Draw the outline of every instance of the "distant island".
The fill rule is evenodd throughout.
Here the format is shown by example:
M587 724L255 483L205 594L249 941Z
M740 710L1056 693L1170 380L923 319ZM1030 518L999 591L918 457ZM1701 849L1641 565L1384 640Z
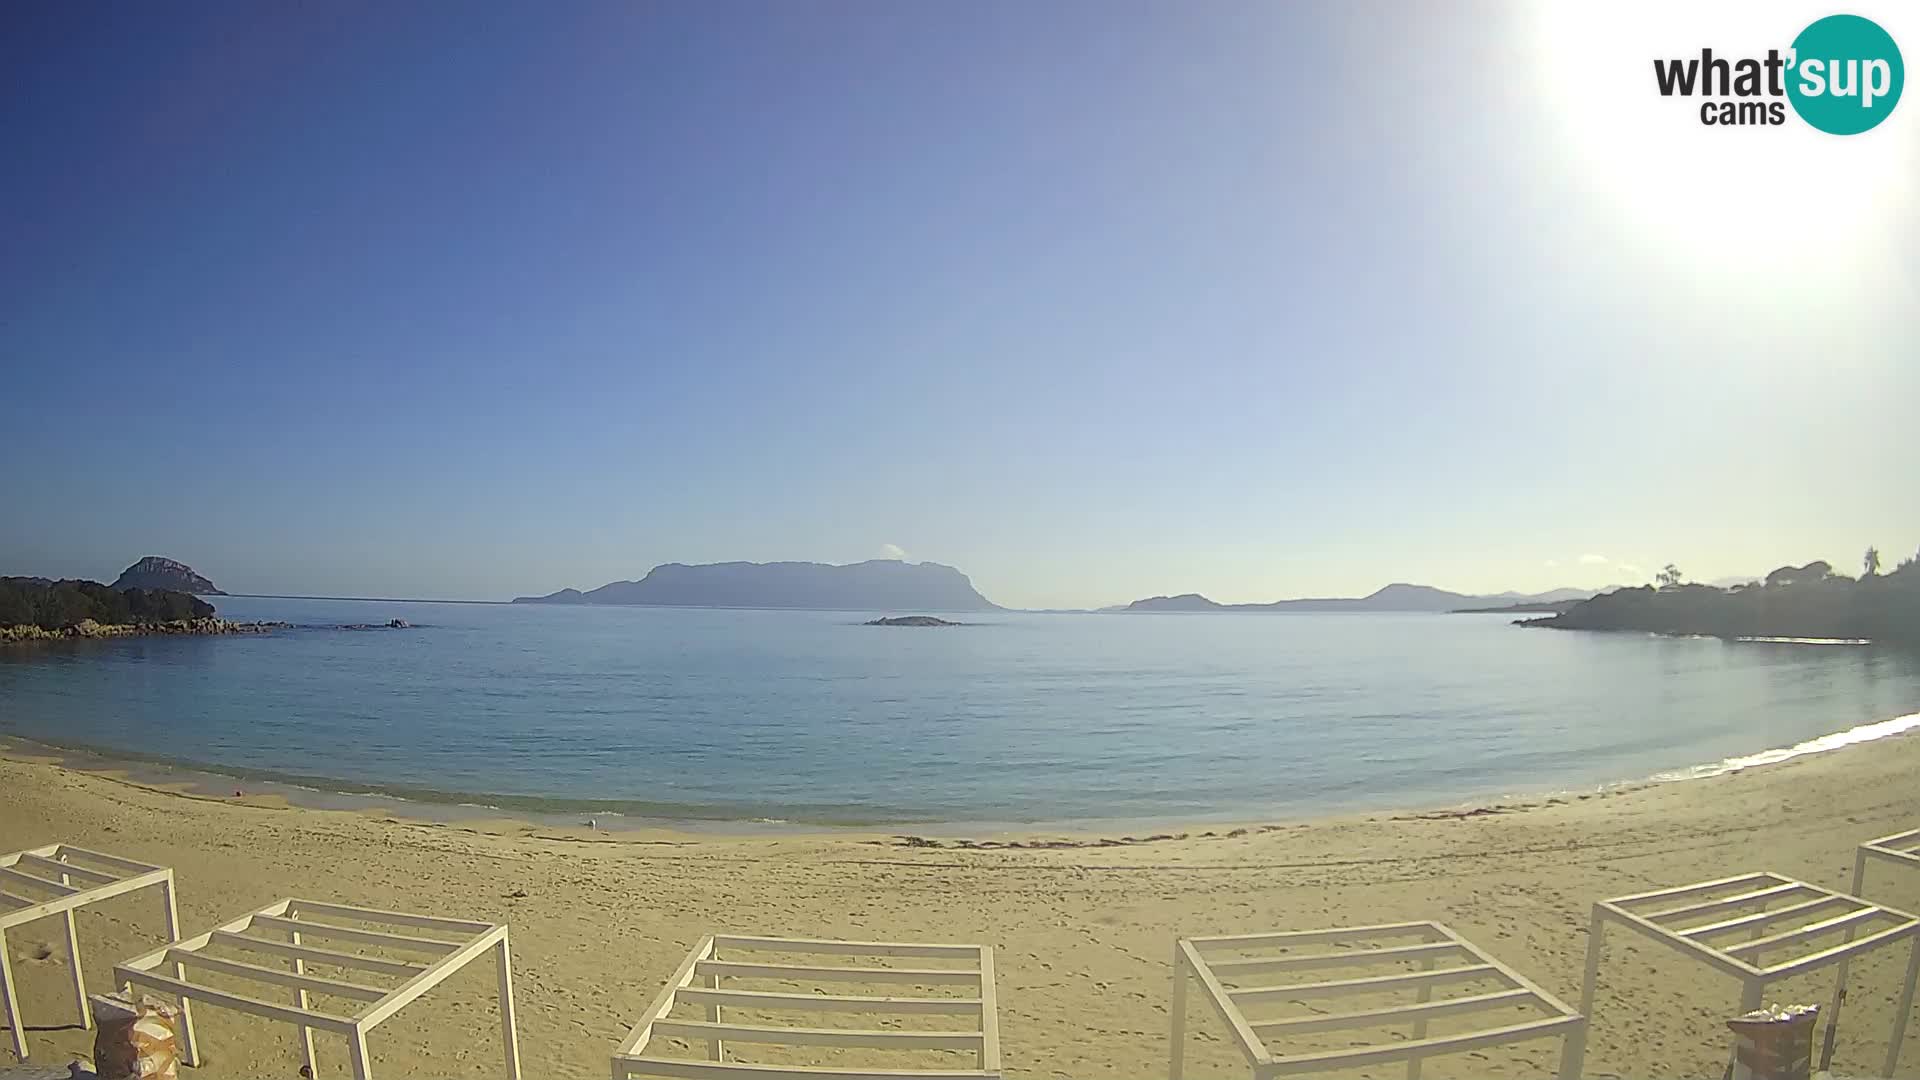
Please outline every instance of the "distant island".
M965 574L950 566L929 562L913 563L897 560L873 560L845 565L804 562L732 562L692 565L673 563L656 566L641 580L614 582L586 592L568 588L544 596L515 598L512 603L718 607L883 611L892 610L975 611L1000 609L978 592Z
M1455 614L1515 614L1538 613L1561 613L1587 601L1587 597L1553 601L1530 601L1490 607L1456 609Z
M1590 590L1560 589L1540 594L1505 593L1488 596L1460 594L1424 585L1393 583L1360 598L1304 598L1261 603L1222 604L1196 593L1148 598L1105 611L1129 613L1174 612L1214 613L1248 613L1293 611L1456 612L1483 610L1520 610L1514 605L1555 605L1586 600L1595 594ZM1560 610L1557 606L1523 610Z
M166 590L195 595L227 595L210 580L179 561L157 556L147 556L138 560L123 571L110 588L119 591L132 588Z
M1519 621L1524 626L1557 629L1628 631L1737 638L1812 639L1920 643L1920 563L1908 558L1891 573L1880 574L1878 552L1869 549L1859 579L1836 573L1825 561L1778 568L1759 583L1724 588L1683 582L1679 569L1669 566L1661 573L1659 586L1622 589L1593 598L1552 617Z
M931 616L916 615L914 616L884 617L872 620L862 624L868 626L911 627L955 627L967 625L963 623L950 621Z

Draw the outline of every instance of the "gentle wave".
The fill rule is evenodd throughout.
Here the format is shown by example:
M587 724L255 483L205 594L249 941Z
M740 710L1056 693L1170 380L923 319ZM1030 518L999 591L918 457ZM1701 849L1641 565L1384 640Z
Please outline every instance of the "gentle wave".
M1825 752L1901 734L1920 727L1920 712L1861 725L1841 731L1831 733L1787 747L1773 748L1752 754L1728 758L1718 762L1655 775L1652 779L1662 782L1703 778L1748 768L1774 764L1802 756Z
M1738 642L1818 645L1867 646L1874 644L1871 639L1855 638L1816 638L1759 636L1735 637Z

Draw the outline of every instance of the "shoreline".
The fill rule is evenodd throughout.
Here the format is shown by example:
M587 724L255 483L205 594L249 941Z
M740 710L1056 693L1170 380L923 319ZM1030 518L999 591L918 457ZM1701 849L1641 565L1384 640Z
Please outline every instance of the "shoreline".
M1378 802L1368 805L1339 805L1322 812L1254 811L1172 817L1126 817L1037 821L878 819L842 821L760 816L670 812L634 813L608 807L618 800L573 800L361 784L330 778L111 752L93 746L65 745L13 734L0 734L0 759L39 763L110 778L149 790L219 802L275 799L291 808L385 814L419 822L443 824L490 822L506 827L570 830L611 837L637 833L671 833L703 838L786 836L860 837L889 836L909 847L972 849L1120 846L1241 834L1365 816L1397 815L1396 820L1433 820L1462 815L1501 814L1671 784L1700 781L1896 737L1920 729L1920 711L1819 735L1789 746L1766 747L1743 755L1582 787L1546 786L1531 790L1481 793L1443 802Z
M726 836L673 833L593 834L498 821L431 823L370 813L196 796L0 754L0 852L61 841L175 868L184 931L195 932L286 895L393 910L441 912L512 925L522 1057L531 1074L565 1080L604 1077L608 1054L701 934L731 932L865 940L952 940L994 945L1008 1080L1135 1080L1165 1061L1173 937L1438 919L1567 1001L1578 1001L1590 907L1595 900L1762 869L1844 890L1854 844L1920 823L1920 734L1909 733L1685 783L1649 783L1588 796L1445 811L1343 815L1129 845L923 848L884 834ZM1720 1076L1739 989L1702 964L1610 934L1588 1049L1587 1076ZM436 989L435 1007L396 1021L374 1044L375 1072L392 1080L443 1080L487 1061L496 1015L490 976ZM60 920L43 920L8 933L37 1061L88 1053L94 1033L65 1025L72 1005ZM287 1026L212 1008L195 1017L208 1058L198 1080L247 1080L294 1071L299 1037ZM1835 1066L1840 1074L1869 1075L1880 1064L1907 952L1888 948L1855 962ZM149 902L119 901L78 917L88 979L105 987L115 962L152 948L160 920ZM1220 1021L1196 1004L1188 1019L1192 1076L1245 1075ZM1547 1042L1493 1048L1452 1070L1494 1077L1551 1075L1558 1047ZM1903 911L1920 908L1920 875L1875 868L1865 894ZM1780 984L1781 1000L1827 1001L1830 974ZM345 1068L342 1044L318 1039L324 1076ZM741 1049L746 1060L803 1065L797 1051ZM1908 1038L1901 1076L1920 1064L1920 1038Z

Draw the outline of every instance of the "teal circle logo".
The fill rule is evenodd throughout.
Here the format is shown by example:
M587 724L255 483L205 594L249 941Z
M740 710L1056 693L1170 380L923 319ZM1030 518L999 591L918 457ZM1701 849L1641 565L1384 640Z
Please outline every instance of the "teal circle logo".
M1854 135L1872 129L1886 118L1898 102L1905 82L1902 56L1890 35L1873 21L1853 14L1827 16L1807 26L1793 42L1793 66L1786 92L1795 111L1814 128L1836 135Z

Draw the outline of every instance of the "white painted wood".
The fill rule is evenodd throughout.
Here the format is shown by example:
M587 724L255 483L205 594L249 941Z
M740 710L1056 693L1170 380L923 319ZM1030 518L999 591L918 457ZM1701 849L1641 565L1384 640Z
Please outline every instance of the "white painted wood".
M19 1007L19 1000L5 935L4 928L0 928L0 996L4 996L6 1012L16 1058L24 1061L28 1056L24 1025Z
M716 949L754 949L764 951L798 954L885 956L906 957L946 957L963 960L977 959L979 946L947 943L913 943L845 941L818 939L796 939L727 935L716 935L713 942Z
M1224 980L1245 976L1344 966L1354 966L1438 958L1462 953L1462 947L1452 942L1438 942L1374 949L1355 949L1342 952L1243 960L1209 960L1209 967Z
M1874 907L1849 912L1838 916L1727 947L1725 951L1732 955L1761 952L1779 946L1807 940L1815 936L1885 917L1885 913Z
M611 1061L612 1077L687 1077L707 1080L804 1077L813 1080L923 1080L927 1078L999 1080L999 1048L991 949L983 946L900 942L851 942L719 934L699 940L621 1044ZM838 1068L826 1066L774 1066L728 1060L729 1042L871 1049L922 1053L972 1051L974 1068ZM975 1018L978 1025L966 1030L917 1030L906 1027L828 1028L785 1024L725 1022L722 1008L745 1008L759 1012L826 1011L883 1015L941 1014ZM935 997L875 996L733 989L725 979L779 979L804 985L869 982L954 985L977 991L977 996ZM757 952L875 957L936 957L970 961L969 966L932 969L761 963L740 956ZM665 1057L650 1048L658 1035L707 1046L706 1059ZM670 1015L677 1006L703 1007L705 1019L676 1019Z
M145 986L171 993L181 1000L184 1030L191 1032L190 1006L195 1000L292 1024L300 1030L303 1056L310 1072L314 1065L311 1031L317 1029L347 1035L354 1076L366 1077L372 1068L365 1041L369 1031L476 959L494 951L498 967L503 1055L507 1080L520 1078L508 928L500 925L299 900L280 900L191 938L183 938L117 966L116 977L127 986ZM204 971L294 990L293 1004L280 1004L247 994L191 981L188 970ZM305 945L308 936L386 948L402 948L443 954L427 965ZM452 932L454 927L480 927L459 941L446 941L331 924L322 919L340 919ZM376 975L396 976L404 980L392 986L312 975L304 967L308 961ZM213 945L290 957L294 970L252 963L206 952ZM347 1016L313 1007L312 995L339 997L365 1003L358 1011ZM249 929L284 932L286 941L250 935ZM171 933L179 933L170 889L167 895ZM158 969L171 966L173 975L160 974Z
M55 844L0 855L0 882L22 890L39 890L35 895L22 896L0 891L0 942L8 929L41 919L60 915L76 1008L84 1030L92 1026L75 912L84 907L150 887L170 888L171 870L113 856L105 856ZM0 990L6 997L7 1017L17 1055L25 1059L29 1051L10 963L0 967ZM118 874L67 861L71 853L80 853L102 864L114 864Z
M1778 884L1724 898L1643 913L1650 921L1662 922L1747 908L1777 898L1810 891L1795 881L1783 884Z
M296 940L291 943L256 937L237 932L221 930L212 934L212 942L241 949L250 950L335 966L410 977L426 970L427 965L318 948ZM296 938L300 931L291 931Z
M1764 911L1704 925L1687 928L1679 931L1682 936L1695 939L1744 928L1760 928L1769 923L1777 922L1790 917L1834 906L1846 905L1851 902L1847 898L1838 896L1827 896L1769 911Z
M460 943L344 927L263 914L253 916L253 925L283 931L298 930L309 936L356 943L445 954L453 952L460 948Z
M958 1014L978 1013L983 999L970 997L935 998L858 996L739 990L716 990L704 987L688 987L678 992L678 999L692 1004L733 1006L760 1009L785 1009L811 1011Z
M733 961L705 960L696 964L696 975L823 982L899 982L923 985L978 985L981 974L976 970L913 968L833 967L770 964Z
M1288 931L1238 935L1189 937L1182 939L1203 953L1223 950L1332 942L1362 943L1374 938L1418 935L1431 941L1435 933L1430 922L1413 922L1305 931Z
M1289 1000L1302 997L1320 997L1383 992L1456 982L1481 980L1500 977L1497 969L1488 964L1475 964L1460 967L1404 974L1254 988L1231 989L1227 991L1232 1000L1241 1005L1254 1004L1271 1000Z
M1338 929L1211 938L1220 948L1246 951L1320 942L1357 946L1351 951L1296 957L1210 959L1189 939L1176 943L1176 1008L1183 1010L1184 973L1190 970L1212 998L1214 1008L1235 1032L1254 1079L1406 1061L1409 1080L1417 1080L1424 1058L1486 1046L1550 1037L1563 1037L1562 1080L1576 1080L1579 1058L1584 1053L1585 1017L1439 922L1356 928L1349 935ZM1416 961L1423 970L1399 974L1235 989L1225 989L1215 972L1227 964L1240 972L1266 972ZM1389 993L1416 990L1420 999L1408 1004L1347 1012L1249 1021L1241 1010L1244 1005L1275 1000L1312 1002L1342 995ZM1543 1015L1478 1030L1427 1037L1429 1019L1524 1007ZM1364 1044L1338 1050L1286 1053L1275 1041L1317 1031L1381 1029ZM1477 980L1497 980L1503 987L1496 991L1446 998L1433 996L1438 987ZM1171 1063L1178 1080L1184 1024L1176 1018ZM1420 936L1423 946L1374 945L1382 939ZM1384 1033L1401 1022L1412 1024L1413 1038ZM1435 966L1444 959L1465 959L1466 963L1444 968Z

